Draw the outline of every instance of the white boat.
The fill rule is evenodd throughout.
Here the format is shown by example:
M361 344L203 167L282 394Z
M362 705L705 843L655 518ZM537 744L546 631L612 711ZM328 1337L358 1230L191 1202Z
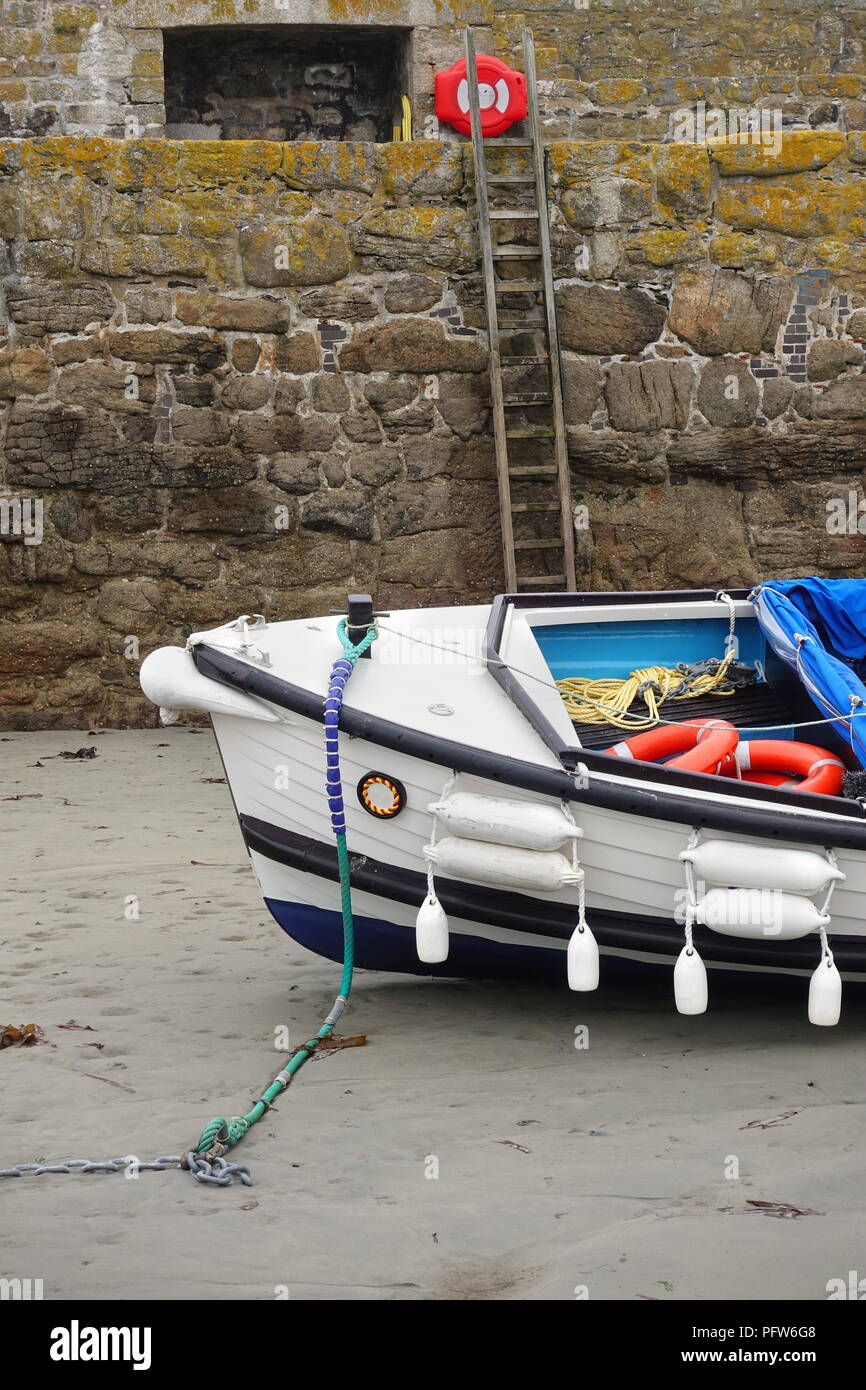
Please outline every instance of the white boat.
M558 973L578 989L594 988L613 958L675 970L675 995L681 1012L702 1012L707 995L705 970L811 977L809 1015L817 1024L837 1021L842 979L866 981L866 818L857 796L812 792L782 758L779 775L749 772L750 752L771 739L796 751L805 732L814 765L857 772L856 696L841 710L798 662L805 636L789 639L765 588L757 591L499 596L491 605L401 611L375 616L367 596L349 597L348 634L356 642L374 625L376 637L346 682L338 746L355 924L355 963L368 968L453 976ZM338 614L281 623L247 616L149 655L141 669L141 687L170 723L182 709L209 713L252 865L271 915L294 939L327 958L342 960L343 938L339 876L331 812L339 813L335 772L326 789L325 708L332 666L342 654ZM572 720L556 681L574 676L623 678L638 668L723 657L731 652L753 676L743 691L664 703L659 731L686 728L688 746L733 723L733 754L700 771L629 755L630 731Z

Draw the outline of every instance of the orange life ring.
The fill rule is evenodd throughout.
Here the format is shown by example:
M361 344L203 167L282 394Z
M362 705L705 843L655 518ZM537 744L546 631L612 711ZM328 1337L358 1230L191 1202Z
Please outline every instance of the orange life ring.
M742 780L779 786L787 785L790 789L828 795L837 795L841 792L845 770L844 762L824 748L799 742L782 740L743 740L736 749L735 760ZM805 779L794 784L789 780L793 775Z
M715 773L726 771L731 775L735 772L734 757L738 742L738 732L732 724L720 719L694 720L688 724L662 725L612 746L604 751L617 756L655 762L676 754L666 765L676 769Z

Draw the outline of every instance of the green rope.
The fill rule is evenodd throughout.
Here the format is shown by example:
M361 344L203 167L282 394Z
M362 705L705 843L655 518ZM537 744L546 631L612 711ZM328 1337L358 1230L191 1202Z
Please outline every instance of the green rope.
M354 967L354 927L351 897L350 864L342 811L335 813L332 800L332 824L335 836L339 874L343 931L343 973L339 992L332 1010L315 1035L294 1051L290 1060L247 1113L228 1120L223 1117L213 1118L203 1130L195 1151L198 1157L219 1157L240 1142L251 1127L265 1115L272 1102L286 1090L295 1075L314 1053L323 1039L330 1035L346 1006L351 991ZM336 740L343 689L358 660L378 636L375 626L371 627L361 642L355 645L348 638L346 620L341 618L336 630L343 649L343 657L336 662L332 670L325 706L334 705L337 713L330 725ZM329 791L340 785L338 781L329 785ZM326 712L326 738L330 729Z

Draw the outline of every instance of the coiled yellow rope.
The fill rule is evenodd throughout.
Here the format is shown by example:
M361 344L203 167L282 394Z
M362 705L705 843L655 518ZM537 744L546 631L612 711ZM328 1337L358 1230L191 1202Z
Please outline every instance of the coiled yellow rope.
M730 651L714 670L690 676L685 668L674 669L657 666L636 670L626 679L603 678L597 679L575 677L558 680L556 684L571 719L577 723L596 724L609 724L634 731L650 729L660 722L659 708L666 700L695 698L712 691L721 696L734 695L735 687L725 680L734 654ZM648 713L644 719L628 711L639 695L645 700Z

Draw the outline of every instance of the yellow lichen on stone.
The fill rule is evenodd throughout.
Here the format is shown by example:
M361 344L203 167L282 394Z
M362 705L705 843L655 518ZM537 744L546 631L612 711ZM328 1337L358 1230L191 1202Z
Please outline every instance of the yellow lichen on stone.
M47 136L21 142L21 156L22 168L36 173L63 172L78 173L100 181L108 179L123 142L100 137L75 135L71 136Z
M23 234L32 241L66 241L84 236L94 229L99 219L98 192L92 183L83 177L67 176L58 180L28 181L22 202L23 222Z
M99 17L98 12L92 5L56 5L52 12L52 27L57 32L72 32L91 27L97 22Z
M163 57L160 52L147 50L132 54L131 67L131 76L146 77L163 77Z
M0 52L6 57L20 60L34 59L39 56L43 48L43 39L41 33L35 30L13 29L8 27L0 32Z
M619 175L640 181L652 178L655 147L647 142L622 140L618 141L554 141L549 147L548 154L549 168L553 181L565 188L586 182L599 173L614 171Z
M374 0L372 7L369 0L327 0L328 18L334 22L348 23L353 21L364 20L381 24L392 19L405 21L405 0Z
M854 180L847 183L834 185L838 193L840 213L844 229L851 235L858 238L866 238L866 188L861 180Z
M625 78L611 78L597 81L593 84L597 103L604 105L620 105L639 100L646 94L646 84L639 79Z
M795 237L825 236L843 229L846 221L846 199L840 186L825 180L809 186L792 183L785 185L730 185L720 188L716 198L715 209L717 219L738 230L747 231L761 229Z
M155 139L123 140L114 160L112 179L113 186L118 190L169 191L176 188L179 142Z
M630 259L644 261L653 266L660 267L682 263L700 258L704 253L699 236L678 228L655 228L631 237L627 243L627 249Z
M339 188L370 192L374 188L378 178L376 166L376 147L366 142L321 142L303 141L283 144L281 167L284 176L290 187L302 189Z
M758 143L736 143L722 139L708 141L708 147L712 158L723 176L744 175L755 177L785 174L818 169L827 165L845 151L846 138L844 133L836 131L810 131L781 132L775 137L769 131L770 141Z
M419 187L430 187L443 196L458 192L463 182L461 147L452 144L430 141L413 141L409 142L391 142L378 147L378 161L382 174L382 185L386 195L399 195Z
M706 147L697 144L675 143L662 147L656 162L656 174L659 200L664 208L672 211L693 213L709 207L711 188L711 174L709 158Z
M19 190L15 182L11 180L4 180L0 187L0 237L10 240L18 236L20 224L20 203Z
M857 166L866 165L866 131L853 131L848 133L847 140L847 155L849 160Z
M800 84L803 95L807 97L824 96L830 98L846 98L857 99L862 93L862 77L856 73L841 73L816 77L803 77Z
M188 236L166 236L126 235L122 237L85 242L81 251L81 268L89 273L115 278L144 274L159 277L183 275L229 285L237 281L233 247L224 239L213 241L198 240Z
M467 233L469 228L468 214L462 209L420 206L406 208L376 208L367 213L360 223L364 230L374 235L414 240L425 240L438 237L457 238Z
M183 181L190 184L221 185L244 184L259 185L261 180L277 173L282 164L283 146L277 142L236 140L228 141L205 140L179 142L178 169Z
M866 245L860 245L831 238L824 238L813 245L812 252L819 263L840 272L851 272L861 276L866 273Z
M710 257L718 265L727 268L742 269L774 265L778 258L776 247L770 242L758 235L749 235L739 232L726 232L713 237L710 243Z

